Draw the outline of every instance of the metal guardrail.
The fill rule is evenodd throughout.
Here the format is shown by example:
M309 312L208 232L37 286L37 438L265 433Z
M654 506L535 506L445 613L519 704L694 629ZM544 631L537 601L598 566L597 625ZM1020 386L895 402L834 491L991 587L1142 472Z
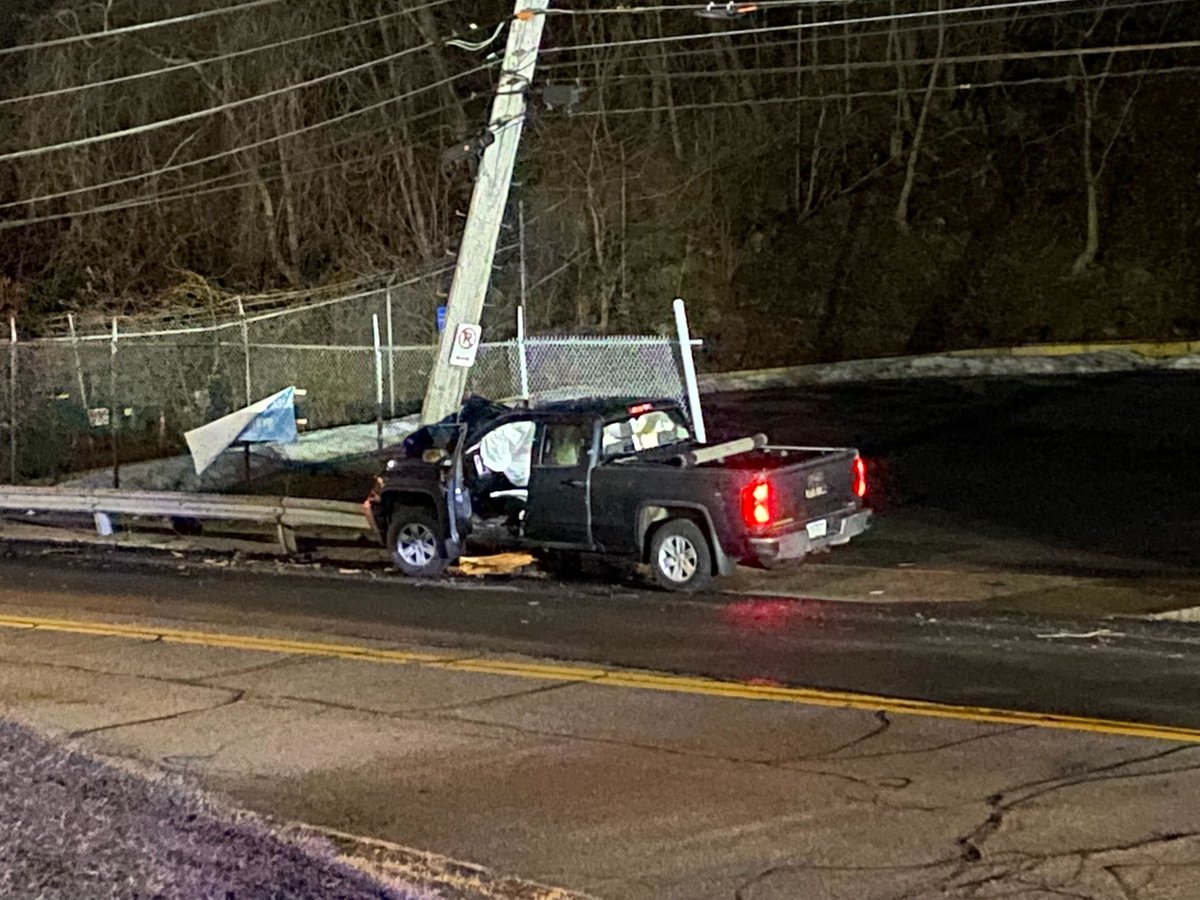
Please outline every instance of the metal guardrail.
M71 489L0 485L0 510L70 513L92 515L100 535L112 534L110 515L118 515L246 522L275 526L278 541L286 553L296 553L295 528L334 528L369 532L372 526L360 505L346 502L299 498L113 490L109 489Z

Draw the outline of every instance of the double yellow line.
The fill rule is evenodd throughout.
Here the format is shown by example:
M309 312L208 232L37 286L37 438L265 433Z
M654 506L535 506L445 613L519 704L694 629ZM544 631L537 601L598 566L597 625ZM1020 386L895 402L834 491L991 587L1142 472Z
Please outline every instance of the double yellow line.
M335 658L381 664L410 665L457 672L503 676L549 682L591 684L610 687L745 700L872 711L992 724L1058 729L1200 744L1200 730L1136 722L971 706L954 705L860 693L788 687L771 683L731 681L691 677L659 672L579 665L566 665L499 659L469 658L377 648L361 644L305 641L193 630L185 630L66 619L0 616L0 628L88 635L319 658Z

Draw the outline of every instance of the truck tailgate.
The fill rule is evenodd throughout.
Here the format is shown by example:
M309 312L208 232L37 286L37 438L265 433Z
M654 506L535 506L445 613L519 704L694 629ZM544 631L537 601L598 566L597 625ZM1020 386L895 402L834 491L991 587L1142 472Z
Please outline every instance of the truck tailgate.
M743 490L763 482L770 486L771 517L758 534L792 531L810 522L857 508L860 504L860 497L856 490L855 466L858 455L854 449L836 448L771 447L724 461L724 468L743 472Z

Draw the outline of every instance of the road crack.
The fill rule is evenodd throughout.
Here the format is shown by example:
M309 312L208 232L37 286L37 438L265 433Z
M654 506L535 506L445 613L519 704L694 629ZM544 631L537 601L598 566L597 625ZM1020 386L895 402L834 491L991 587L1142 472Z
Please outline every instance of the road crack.
M1086 770L1082 774L1041 779L1016 785L986 797L986 802L991 811L986 819L972 831L956 839L963 860L970 863L977 862L983 858L983 844L1003 826L1006 815L1024 804L1058 791L1081 785L1109 781L1152 777L1200 769L1200 764L1162 770L1158 769L1142 772L1125 772L1119 771L1131 766L1158 761L1182 752L1198 749L1194 744L1173 747L1156 753L1138 756ZM1055 855L1051 854L1039 858L1046 859Z
M132 720L79 730L68 733L67 738L76 739L104 732L142 725L171 721L190 716L220 710L234 705L242 701L246 695L245 691L210 687L209 690L229 690L230 696L214 704L210 704L200 707L163 715Z

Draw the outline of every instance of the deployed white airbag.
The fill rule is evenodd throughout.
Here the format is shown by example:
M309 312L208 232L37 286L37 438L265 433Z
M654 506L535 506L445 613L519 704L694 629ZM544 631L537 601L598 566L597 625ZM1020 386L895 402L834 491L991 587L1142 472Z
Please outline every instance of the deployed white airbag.
M506 424L486 434L479 445L480 459L489 471L503 474L514 487L522 488L528 486L536 424L531 421L519 421Z

